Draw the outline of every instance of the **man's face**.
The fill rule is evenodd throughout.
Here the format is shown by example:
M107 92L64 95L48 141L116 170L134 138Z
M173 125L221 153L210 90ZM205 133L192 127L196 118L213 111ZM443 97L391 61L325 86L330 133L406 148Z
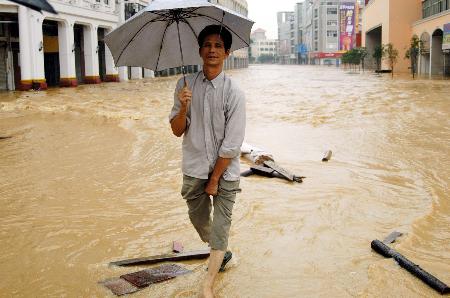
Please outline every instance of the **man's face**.
M213 66L222 65L224 60L229 56L229 50L225 51L224 43L218 34L211 34L206 37L200 49L199 48L199 53L204 62L204 66Z

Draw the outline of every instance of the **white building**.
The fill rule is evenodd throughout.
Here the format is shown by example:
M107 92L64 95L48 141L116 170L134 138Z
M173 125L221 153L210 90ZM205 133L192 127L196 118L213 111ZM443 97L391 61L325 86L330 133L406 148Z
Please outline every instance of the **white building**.
M267 39L265 33L266 31L260 28L258 28L252 33L251 38L252 42L251 45L251 55L255 62L260 62L259 58L264 55L273 56L275 59L277 55L277 50L278 44L277 40L271 39Z
M248 67L248 49L246 48L232 52L228 59L224 62L224 69L228 69L243 68ZM248 17L248 5L246 0L208 0L208 2L221 5L230 9L244 16Z
M104 44L103 37L117 26L120 20L119 11L124 12L123 4L118 4L113 0L54 0L50 2L58 13L57 15L45 12L40 13L8 1L0 0L0 15L1 19L0 42L0 66L0 89L13 90L44 89L48 86L76 86L80 83L98 83L102 81L119 81L118 69L114 67L112 55Z
M40 13L20 5L4 0L0 0L0 90L14 90L45 89L49 86L73 87L81 84L136 79L154 76L152 71L138 67L124 67L116 68L111 54L102 39L105 35L148 4L148 0L50 0L49 2L59 14L55 15L47 12ZM226 68L246 67L248 63L248 55L247 50L240 50L233 53L225 64ZM242 14L247 15L247 4L245 0L213 0Z

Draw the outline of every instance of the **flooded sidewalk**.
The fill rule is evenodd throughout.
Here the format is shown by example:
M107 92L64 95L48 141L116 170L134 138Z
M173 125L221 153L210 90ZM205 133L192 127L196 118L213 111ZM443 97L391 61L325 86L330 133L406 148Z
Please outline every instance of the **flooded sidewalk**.
M246 142L271 152L279 164L296 174L307 177L302 184L253 176L241 179L242 193L237 196L229 244L234 256L226 273L220 275L216 287L219 297L441 297L400 267L391 259L384 259L369 248L373 239L382 239L394 230L406 233L392 247L450 285L450 103L448 99L449 81L380 76L371 73L357 74L334 68L302 66L265 65L227 72L245 91L247 99L247 121ZM0 297L30 297L37 296L96 297L113 296L98 281L143 269L148 267L120 268L107 266L110 261L161 254L170 251L173 239L182 241L186 250L205 248L190 223L185 203L181 198L181 140L172 135L168 121L177 77L169 77L35 92L0 93L0 262L3 266L0 282ZM195 297L199 281L205 273L206 261L189 261L182 264L195 272L145 289L129 297ZM320 162L325 150L333 150L333 158L327 163ZM250 166L242 159L241 170L247 170Z

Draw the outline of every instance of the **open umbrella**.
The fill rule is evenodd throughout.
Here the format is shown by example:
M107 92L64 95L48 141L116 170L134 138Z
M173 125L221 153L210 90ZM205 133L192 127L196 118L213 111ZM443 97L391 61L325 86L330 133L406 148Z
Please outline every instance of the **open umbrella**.
M108 35L104 39L113 56L116 66L135 66L148 68L156 71L174 67L183 66L183 75L185 65L197 65L202 63L199 56L197 38L201 30L208 25L220 25L227 29L232 35L232 51L249 46L251 29L253 22L246 17L221 6L210 3L205 0L155 0L146 7Z
M41 12L41 10L47 11L54 14L58 14L57 13L51 5L45 0L9 0L11 1L27 7L36 11Z

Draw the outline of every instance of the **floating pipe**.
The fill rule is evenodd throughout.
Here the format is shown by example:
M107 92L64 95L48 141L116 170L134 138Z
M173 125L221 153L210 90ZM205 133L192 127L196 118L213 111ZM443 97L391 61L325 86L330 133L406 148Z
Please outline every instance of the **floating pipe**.
M419 265L415 264L399 253L393 249L392 249L379 240L372 240L371 245L372 249L383 256L389 258L394 258L399 265L420 279L429 286L437 291L441 294L446 294L450 293L450 288L444 283L426 271L422 269Z

